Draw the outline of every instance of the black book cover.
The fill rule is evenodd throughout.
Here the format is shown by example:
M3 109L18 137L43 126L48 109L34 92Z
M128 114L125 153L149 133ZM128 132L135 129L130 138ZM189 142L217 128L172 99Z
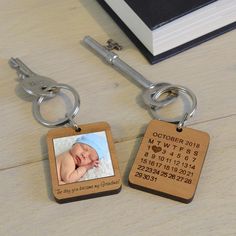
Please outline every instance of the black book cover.
M159 27L176 19L185 15L217 0L150 0L146 1L140 0L141 1L135 0L124 0L130 7L139 17L150 29L150 30L154 30Z
M154 64L166 59L179 53L196 46L206 41L218 36L231 30L236 28L236 22L234 22L230 24L204 35L200 37L178 46L155 56L149 51L135 35L124 23L116 14L104 0L97 0L97 1L119 26L123 31L136 46L147 59L148 60L150 64ZM156 22L155 24L149 24L149 27L155 28L160 27L160 25L164 24L179 17L179 15L175 14L175 17L173 14L171 19L169 16L167 21L167 14L165 20L159 20L159 23ZM194 9L192 4L191 10L187 11L188 12L182 10L182 15L186 14L190 11L197 10L195 9L203 6L201 4L197 7L196 5ZM143 2L144 6L145 5L145 1L125 0L127 3L131 4L131 2ZM201 1L206 4L211 2L213 1ZM189 1L182 0L181 1L187 2ZM166 3L167 1L162 0L166 4ZM175 2L179 1L181 0L175 0ZM192 0L189 2L193 2ZM200 0L198 1L201 2ZM154 18L149 18L152 19Z

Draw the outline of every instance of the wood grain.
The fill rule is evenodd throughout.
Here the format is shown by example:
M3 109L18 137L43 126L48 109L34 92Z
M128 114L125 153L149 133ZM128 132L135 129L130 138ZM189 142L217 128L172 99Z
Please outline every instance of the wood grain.
M184 127L181 131L177 131L176 125L161 121L156 120L152 120L148 125L133 165L129 175L129 183L132 187L143 190L166 197L186 203L192 202L196 190L205 158L208 148L210 138L207 133L194 129Z
M236 192L235 152L236 120L235 106L236 68L236 34L235 30L221 36L155 65L150 66L142 55L94 0L41 1L25 0L18 1L14 0L8 1L0 0L0 85L1 128L0 145L1 153L0 164L1 202L0 235L68 235L72 234L87 235L204 235L236 235L236 206L235 202ZM211 137L211 141L194 200L187 205L134 189L127 186L129 172L148 124L152 118L142 101L141 89L107 65L84 46L81 41L85 35L90 35L101 43L111 37L125 47L118 55L152 81L162 81L182 85L190 88L198 97L198 110L193 119L188 121L189 127L207 132ZM32 70L57 81L71 85L79 92L81 100L81 108L76 120L80 125L105 120L110 124L113 136L124 187L120 194L62 205L55 203L51 190L46 139L46 134L49 130L36 122L32 115L32 97L23 93L18 84L16 72L8 66L8 59L13 56L21 58ZM43 114L54 119L61 115L61 106L54 100L43 108ZM179 104L168 107L163 113L170 116L179 112L183 106Z

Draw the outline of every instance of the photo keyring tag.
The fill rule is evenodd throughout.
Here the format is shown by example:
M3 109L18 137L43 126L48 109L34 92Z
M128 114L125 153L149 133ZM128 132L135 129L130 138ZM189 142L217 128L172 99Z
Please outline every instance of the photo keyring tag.
M78 92L72 87L66 84L61 84L49 78L37 74L31 70L18 58L11 58L9 61L10 66L17 71L21 88L27 93L32 95L33 111L34 118L41 124L47 127L55 128L48 132L47 139L50 169L52 184L53 194L57 202L62 203L118 193L121 189L121 179L110 127L106 122L95 123L78 126L74 120L80 109L80 98ZM66 100L65 104L69 105L69 98L63 91L65 90L71 94L73 98L73 105L71 104L70 109L63 117L55 121L50 121L44 118L41 113L41 104L45 101L55 98L56 96L60 96ZM56 128L54 127L70 126L66 128Z
M116 157L114 144L112 138L110 126L105 122L80 125L81 131L77 132L70 128L63 128L53 129L48 132L47 139L49 158L50 169L52 182L53 194L57 202L62 203L70 201L79 200L101 196L109 195L119 193L121 189L121 181L118 163ZM91 154L87 148L94 149L99 155L98 164L93 166L88 162Z
M185 113L182 120L169 120L166 122L158 113L159 108L152 107L151 110L157 120L152 120L149 124L145 133L129 175L129 185L135 188L186 203L192 202L197 186L209 144L209 136L207 133L193 129L184 127L185 121L192 116L196 109L197 103L196 97L191 90L181 86L173 85L161 88L156 94L152 95L157 99L163 94L174 92L177 94L181 93L188 96L191 100L192 104L190 111Z

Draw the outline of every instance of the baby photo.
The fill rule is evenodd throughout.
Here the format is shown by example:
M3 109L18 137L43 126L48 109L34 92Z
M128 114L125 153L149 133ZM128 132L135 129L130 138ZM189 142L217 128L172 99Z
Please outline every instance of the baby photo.
M108 145L105 130L100 132L90 133L79 135L60 138L53 139L54 148L56 160L57 173L59 185L94 179L112 176L114 175L114 172Z

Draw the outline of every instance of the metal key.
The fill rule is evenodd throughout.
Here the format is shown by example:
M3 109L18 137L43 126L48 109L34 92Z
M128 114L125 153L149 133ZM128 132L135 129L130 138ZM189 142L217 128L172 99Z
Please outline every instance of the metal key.
M110 51L104 46L100 44L95 40L89 36L85 36L83 40L84 43L94 50L101 56L110 64L114 66L124 73L128 75L130 77L141 86L144 90L143 99L144 99L144 103L150 107L152 109L158 109L167 105L173 102L178 95L178 92L175 90L170 91L165 95L167 95L164 99L160 100L158 96L158 99L155 95L160 89L171 85L168 83L154 83L150 81L148 81L145 77L135 70L122 60L119 57L116 53Z
M80 99L79 95L75 89L69 85L65 84L58 83L52 79L39 75L35 73L26 66L20 59L16 58L12 58L8 61L10 66L17 71L18 76L20 80L20 84L25 91L30 94L34 96L34 98L32 101L33 107L32 105L33 114L36 120L40 123L48 127L56 127L67 124L72 127L78 132L79 128L73 119L79 111L80 105ZM66 113L65 117L58 119L55 121L47 120L41 115L41 111L40 106L45 100L50 99L58 95L61 89L69 91L73 96L74 100L73 107L70 111Z
M20 59L16 58L11 58L9 61L9 65L14 69L17 71L18 76L20 80L20 84L25 91L29 94L38 97L42 96L44 97L48 97L50 98L55 96L58 91L57 87L54 85L57 85L57 82L47 77L45 77L35 73L26 66Z

